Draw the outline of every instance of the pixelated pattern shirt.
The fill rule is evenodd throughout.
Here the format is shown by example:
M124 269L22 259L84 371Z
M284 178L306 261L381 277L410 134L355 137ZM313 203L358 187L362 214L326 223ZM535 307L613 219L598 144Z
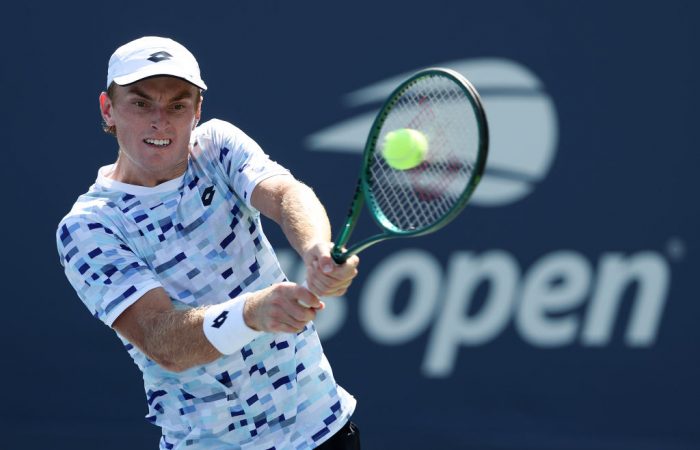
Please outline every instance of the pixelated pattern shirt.
M163 287L177 309L214 304L286 280L274 253L262 230L259 213L250 203L251 192L260 181L273 176L288 176L288 171L268 158L258 145L234 125L214 119L197 128L193 134L193 149L184 175L151 188L125 184L105 177L108 166L99 170L97 181L76 203L59 225L57 235L59 255L69 281L93 316L110 326L124 310L152 288ZM118 334L143 375L148 409L147 420L162 428L161 449L312 449L335 433L354 411L355 399L336 384L312 322L300 334L262 334L238 352L178 373L165 370Z

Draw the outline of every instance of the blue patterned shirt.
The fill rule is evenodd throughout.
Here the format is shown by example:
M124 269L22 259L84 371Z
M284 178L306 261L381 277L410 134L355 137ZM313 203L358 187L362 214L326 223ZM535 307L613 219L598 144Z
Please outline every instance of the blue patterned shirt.
M288 171L270 159L251 138L229 123L213 119L193 131L193 148L185 174L152 188L125 184L105 177L108 167L101 168L94 186L78 198L70 213L60 222L57 233L59 255L69 281L92 314L110 326L124 310L152 288L163 287L177 309L220 303L243 293L258 290L286 279L262 230L259 213L250 203L251 192L260 181L273 176L289 176ZM118 334L143 375L149 412L146 419L162 428L160 449L311 449L326 440L346 422L354 410L355 400L336 383L312 322L300 334L263 334L235 353L178 373L162 368Z

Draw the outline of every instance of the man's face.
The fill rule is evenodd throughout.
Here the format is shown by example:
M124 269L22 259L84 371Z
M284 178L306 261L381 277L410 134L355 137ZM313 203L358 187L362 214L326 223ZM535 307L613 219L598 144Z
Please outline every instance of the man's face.
M197 87L181 79L165 76L160 76L142 80L127 86L116 86L111 99L104 92L100 97L100 104L103 117L107 125L116 127L116 135L120 148L119 162L116 169L120 180L129 183L150 186L175 178L183 173L187 165L190 136L201 115L201 102Z

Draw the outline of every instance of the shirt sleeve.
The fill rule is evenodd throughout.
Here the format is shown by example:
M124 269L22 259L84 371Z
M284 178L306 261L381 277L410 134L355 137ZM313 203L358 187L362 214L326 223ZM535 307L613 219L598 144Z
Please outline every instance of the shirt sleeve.
M224 121L214 119L209 121L198 128L196 134L196 139L201 148L203 157L214 165L216 169L227 179L229 185L238 196L245 201L246 205L252 208L250 201L251 194L256 185L267 178L277 175L291 175L288 170L270 158L254 140L232 124Z
M67 216L59 225L56 236L59 256L68 280L92 315L110 326L122 312L150 290L161 286L154 274L146 264L106 225L89 217L81 216Z

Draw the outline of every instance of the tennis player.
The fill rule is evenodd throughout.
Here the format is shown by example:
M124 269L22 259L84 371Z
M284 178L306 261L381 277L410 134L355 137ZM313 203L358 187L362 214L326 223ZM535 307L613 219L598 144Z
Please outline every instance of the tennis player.
M58 251L68 279L92 315L114 329L143 374L148 410L147 420L163 429L159 449L359 449L359 431L350 421L356 400L336 383L313 324L314 315L325 306L318 296L342 296L356 275L358 260L355 256L339 266L331 258L330 226L325 211L313 192L265 154L255 142L234 125L217 119L199 125L205 86L196 59L184 46L164 37L143 37L119 47L109 60L106 91L99 98L105 130L115 135L120 149L115 164L100 168L95 182L60 223L57 232ZM261 227L260 213L275 221L306 264L308 288L288 282Z

